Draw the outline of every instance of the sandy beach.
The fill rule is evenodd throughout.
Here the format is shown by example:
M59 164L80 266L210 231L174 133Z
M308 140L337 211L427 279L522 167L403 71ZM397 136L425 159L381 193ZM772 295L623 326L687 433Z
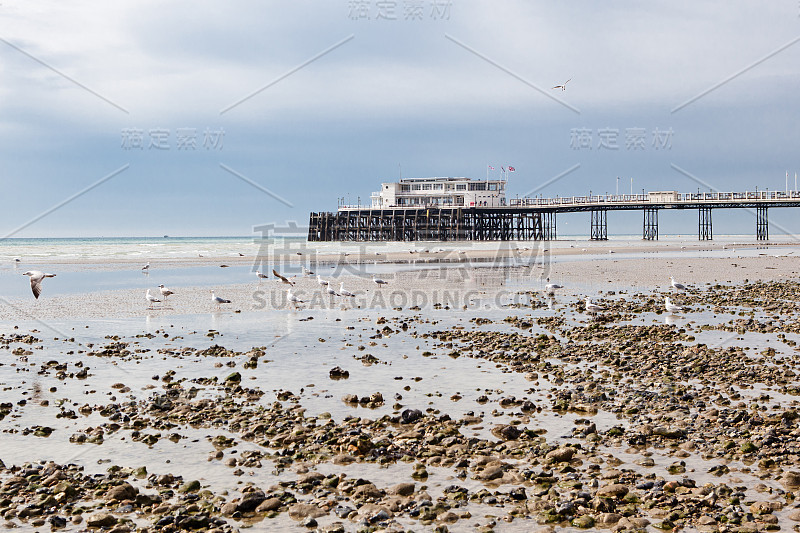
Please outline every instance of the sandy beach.
M0 512L7 527L23 530L196 531L485 531L763 531L791 529L800 518L795 502L800 483L796 342L800 342L798 264L791 247L693 248L575 249L397 253L398 257L350 256L315 261L314 269L338 291L340 282L355 297L329 296L314 277L292 272L289 262L279 265L292 286L271 276L260 283L250 271L252 257L153 262L147 275L131 262L99 264L62 263L64 276L46 280L42 297L9 297L0 316L3 450L0 454ZM103 275L137 287L56 295L56 281ZM142 290L171 275L173 280L203 276L223 283L171 285L174 294L149 309ZM541 292L548 279L564 286L550 299ZM664 312L665 295L683 308L673 315ZM218 307L211 300L210 289L232 302ZM588 297L603 309L589 314L584 300ZM671 288L669 275L687 286L685 291ZM430 255L412 264L403 255ZM288 288L303 302L287 302ZM376 271L386 286L372 282Z

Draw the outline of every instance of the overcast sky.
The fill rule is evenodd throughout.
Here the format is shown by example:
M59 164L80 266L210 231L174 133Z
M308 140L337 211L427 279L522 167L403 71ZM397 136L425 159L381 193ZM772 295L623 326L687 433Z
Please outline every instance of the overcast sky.
M4 236L36 218L15 237L89 236L250 235L257 224L307 223L309 211L335 211L338 197L365 203L381 182L403 177L451 176L486 177L487 165L516 167L509 181L509 195L563 196L615 192L618 175L621 192L649 190L707 190L784 189L787 170L791 189L800 164L800 5L797 0L751 1L571 2L444 0L351 1L347 0L80 2L3 0L0 9L0 177L2 192L0 231ZM714 233L754 233L754 217L746 212L716 215ZM663 214L661 233L696 231L696 213ZM610 233L639 233L641 214L609 215ZM560 234L588 230L588 214L559 217ZM795 210L772 210L769 217L783 228L800 233ZM550 88L570 79L565 91Z

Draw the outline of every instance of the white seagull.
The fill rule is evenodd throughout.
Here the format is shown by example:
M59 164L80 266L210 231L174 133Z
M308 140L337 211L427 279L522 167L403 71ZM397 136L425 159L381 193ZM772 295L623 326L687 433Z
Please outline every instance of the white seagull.
M572 80L571 79L571 78L564 82L563 84L552 87L552 89L556 89L560 88L563 91L565 91L567 83Z
M211 290L211 297L212 301L216 304L217 308L220 308L221 304L227 303L231 303L231 301L220 297L216 296L214 290Z
M605 309L605 308L599 305L593 303L589 297L587 297L585 302L586 312L590 314L595 314Z
M153 304L155 303L159 303L162 301L151 295L150 290L151 289L147 289L145 297L149 304L148 310L149 309L153 309Z
M305 276L310 276L314 275L314 273L304 266L302 266L302 270Z
M683 307L676 305L672 303L669 297L665 297L665 308L668 313L673 314L679 313L683 311Z
M161 284L157 287L159 287L161 293L165 300L166 300L168 296L174 294L174 292L167 288L162 284Z
M686 287L682 284L675 281L674 277L670 276L671 284L671 286L675 289L679 291L684 290L686 290Z
M34 296L37 300L42 290L41 284L44 279L50 277L55 277L55 274L45 273L41 271L35 270L30 271L26 271L23 275L29 276L31 288Z
M317 275L317 281L320 286L328 286L329 284L330 283L326 280L322 279L320 275L318 273Z
M287 290L287 298L288 302L295 306L299 303L304 303L304 301L299 299L296 295L294 295L291 289L292 288L288 289Z
M339 296L339 295L335 290L333 287L328 286L326 290L327 293L332 296Z
M150 266L150 262L149 261L146 265L141 268L141 269L144 273L148 273L149 271Z
M563 288L563 286L559 284L553 283L548 283L545 287L544 291L546 296L554 296L557 289L559 289Z
M389 283L388 282L382 279L378 278L377 279L375 275L373 275L373 282L374 282L379 286L387 285Z
M344 288L344 284L342 281L340 284L340 289L339 294L342 296L349 297L353 297L357 296L355 294L348 291Z
M264 274L257 270L256 272L255 272L259 282L260 283L262 279L268 279L268 275Z

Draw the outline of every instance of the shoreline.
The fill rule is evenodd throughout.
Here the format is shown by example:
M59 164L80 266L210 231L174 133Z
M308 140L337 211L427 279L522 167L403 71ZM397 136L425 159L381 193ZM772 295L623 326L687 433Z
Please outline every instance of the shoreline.
M800 262L793 256L762 255L751 257L646 257L626 258L619 254L588 262L579 255L561 255L562 260L519 264L425 263L411 269L395 268L380 275L389 282L385 287L378 287L372 282L371 273L366 267L354 274L346 263L331 263L340 267L329 274L319 273L338 291L341 282L357 297L349 298L329 296L313 276L291 275L293 293L305 303L294 307L287 302L287 285L279 282L272 275L261 283L254 281L210 284L170 285L173 295L153 309L148 309L143 288L133 288L50 295L45 291L38 301L30 297L8 298L0 309L0 321L60 319L109 319L200 314L221 311L225 313L301 309L305 311L336 309L387 309L399 307L445 305L459 308L486 305L500 306L510 303L529 305L531 301L521 296L534 292L539 299L547 278L564 286L559 292L559 297L580 299L610 291L670 291L669 275L696 289L708 284L738 284L755 281L780 281L800 277ZM212 288L218 295L234 302L218 310L209 297ZM158 298L158 270L154 269L146 278L152 292ZM391 263L396 267L403 267L404 263Z

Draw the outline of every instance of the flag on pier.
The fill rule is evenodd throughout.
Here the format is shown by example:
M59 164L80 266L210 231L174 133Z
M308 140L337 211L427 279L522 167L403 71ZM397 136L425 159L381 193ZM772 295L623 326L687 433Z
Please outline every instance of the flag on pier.
M515 168L511 166L509 166L508 169L511 172L515 172Z

